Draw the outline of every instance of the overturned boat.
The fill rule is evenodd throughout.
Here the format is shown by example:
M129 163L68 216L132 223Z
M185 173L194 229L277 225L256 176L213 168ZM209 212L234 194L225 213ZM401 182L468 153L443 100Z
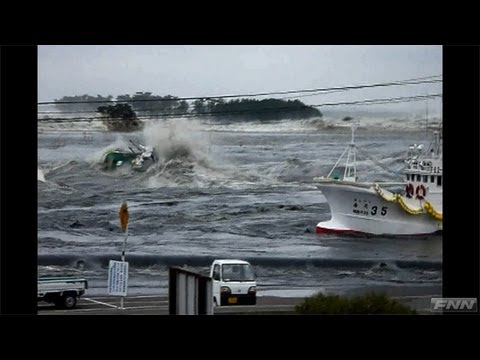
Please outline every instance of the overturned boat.
M111 150L105 153L103 158L104 170L114 170L123 166L127 166L136 171L144 171L159 159L156 153L155 148L136 143L130 139L130 143L134 146L127 149L129 150L119 149Z

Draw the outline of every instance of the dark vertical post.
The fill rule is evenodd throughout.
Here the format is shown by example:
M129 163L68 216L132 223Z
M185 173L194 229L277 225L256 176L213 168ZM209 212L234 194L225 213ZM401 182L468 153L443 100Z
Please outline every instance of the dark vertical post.
M170 315L174 315L178 312L176 310L177 300L177 295L176 297L177 291L177 273L176 269L172 268L169 268L169 297L168 295L169 303L169 313Z
M208 305L207 298L207 279L209 279L205 277L201 277L197 280L199 281L198 298L198 314L201 315L206 315L207 313L207 303Z
M0 50L0 133L1 137L0 150L2 176L0 181L1 193L0 211L1 215L0 232L0 314L37 314L37 263L38 259L37 240L37 182L38 174L36 169L38 160L37 153L37 71L38 65L37 46L33 45L1 45Z
M444 158L443 185L445 189L443 210L444 214L443 249L443 297L479 297L479 226L479 209L480 197L479 186L480 182L479 173L480 154L479 147L479 86L480 50L479 46L455 46L443 46L443 64L444 70L443 79L444 141Z

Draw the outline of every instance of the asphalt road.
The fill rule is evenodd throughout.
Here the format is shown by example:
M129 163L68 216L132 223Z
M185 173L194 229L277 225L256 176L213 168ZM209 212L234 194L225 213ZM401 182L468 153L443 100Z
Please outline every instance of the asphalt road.
M120 297L90 297L86 296L79 299L75 308L71 309L58 309L52 304L38 302L38 315L169 315L168 298L164 296L129 296L124 299L124 309L120 309ZM294 314L294 305L304 300L301 298L257 297L257 305L253 306L237 306L217 307L213 310L215 315L227 314Z
M124 309L120 309L120 297L90 297L86 296L79 299L77 305L74 309L58 309L52 304L38 302L38 315L169 315L168 298L164 296L129 296L124 299ZM267 296L258 296L256 306L236 306L216 307L214 310L214 315L295 315L294 306L303 301L303 298L290 298ZM432 314L430 311L430 300L432 296L408 296L396 297L396 299L409 306L416 309L419 314Z

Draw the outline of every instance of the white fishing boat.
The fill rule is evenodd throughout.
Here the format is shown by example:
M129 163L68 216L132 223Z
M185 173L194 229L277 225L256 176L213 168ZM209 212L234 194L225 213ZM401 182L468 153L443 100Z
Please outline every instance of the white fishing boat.
M415 235L436 233L443 229L442 184L443 167L442 162L442 146L441 129L435 131L433 140L427 148L423 144L410 146L405 162L405 167L403 171L404 180L400 182L358 182L356 162L357 158L357 148L355 144L355 125L352 125L352 140L326 178L315 178L318 187L327 199L331 213L331 219L317 224L316 233L355 233L399 235ZM347 154L343 174L332 177L345 154ZM393 186L404 190L391 190Z

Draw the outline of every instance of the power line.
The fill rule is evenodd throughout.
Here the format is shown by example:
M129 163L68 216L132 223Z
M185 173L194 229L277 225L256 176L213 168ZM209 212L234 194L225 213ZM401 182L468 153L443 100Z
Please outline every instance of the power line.
M183 118L209 116L214 116L258 112L281 111L289 111L296 112L315 107L335 106L344 105L367 105L393 103L407 102L424 100L429 98L442 97L442 94L431 94L429 95L418 95L407 97L386 98L378 99L370 99L346 102L328 103L314 105L293 107L285 107L241 110L231 111L216 111L200 113L188 113L180 114L176 113L158 114L143 115L136 118L140 120L158 117L162 117L173 118L178 117ZM37 119L40 121L48 121L52 122L65 121L88 121L111 120L121 120L124 118L98 117L74 117L70 118L49 118Z
M313 107L331 106L346 105L363 105L378 104L395 103L415 101L420 100L424 100L429 98L438 97L442 97L442 94L432 94L430 95L419 95L408 97L387 98L381 99L371 99L355 101L345 102L331 103L327 103L315 105L310 105Z
M96 110L81 110L77 111L38 111L38 114L75 114L94 113L98 113L98 111ZM282 100L299 98L315 96L318 96L318 94L307 94L309 95L293 96L276 98L276 100ZM154 109L134 109L135 113L142 112L162 111L166 109L156 108L152 108ZM343 92L340 90L332 90L334 91L325 92L324 94ZM308 106L310 105L305 105Z
M38 111L38 114L75 114L94 113L98 113L98 111L96 110L81 110L77 111ZM318 94L307 94L309 95L292 96L276 98L278 100L294 99L307 97L318 96ZM159 111L166 110L164 109L158 108L154 108L152 109L134 109L135 113L142 112L146 112ZM343 90L334 90L323 93L323 94L327 94L334 93L343 92Z
M153 114L137 116L136 119L146 119L159 117L163 117L174 118L179 117L183 118L209 116L214 116L236 114L252 113L276 111L290 111L294 112L301 111L307 109L311 109L311 106L299 106L294 108L290 107L264 108L260 109L229 110L221 111L204 112L196 113L185 113L181 114L177 113L165 113ZM97 120L121 120L125 118L119 117L111 117L107 116L105 117L83 117L61 118L37 119L40 121L49 121L61 120L65 121L74 120L86 120L90 121Z
M37 105L71 104L94 103L122 103L145 102L173 101L196 100L210 100L228 98L253 97L271 95L282 95L298 93L327 92L334 90L345 91L358 89L379 87L411 85L442 82L444 80L433 78L442 76L440 75L419 78L383 83L366 84L353 86L341 86L326 88L321 88L297 90L256 93L246 94L228 95L185 97L154 99L139 99L117 100L102 100L80 101L54 101L38 102Z

